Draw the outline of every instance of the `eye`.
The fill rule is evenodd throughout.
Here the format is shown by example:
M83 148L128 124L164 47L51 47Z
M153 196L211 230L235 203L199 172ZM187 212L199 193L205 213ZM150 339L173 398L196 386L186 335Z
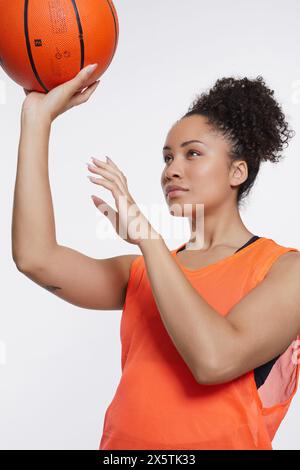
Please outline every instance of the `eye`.
M193 150L189 150L187 154L190 155L188 154L192 154L194 153L199 156L201 155L200 153ZM169 158L168 154L167 156L166 154L163 158L163 160L166 164L168 162L167 158Z
M188 154L193 153L197 153L195 154L200 155L198 152L191 150L188 152Z

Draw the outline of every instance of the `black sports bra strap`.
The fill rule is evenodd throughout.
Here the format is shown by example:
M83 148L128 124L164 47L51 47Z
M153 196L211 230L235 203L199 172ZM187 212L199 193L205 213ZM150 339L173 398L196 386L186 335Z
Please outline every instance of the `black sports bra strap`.
M236 253L247 246L255 241L260 238L262 237L260 237L255 235L249 239L244 245L234 252Z
M244 248L258 239L262 237L260 237L255 235L250 239L241 247L237 250L234 252L236 253ZM185 245L176 251L177 254L179 251L183 251L185 249L186 245L185 243Z

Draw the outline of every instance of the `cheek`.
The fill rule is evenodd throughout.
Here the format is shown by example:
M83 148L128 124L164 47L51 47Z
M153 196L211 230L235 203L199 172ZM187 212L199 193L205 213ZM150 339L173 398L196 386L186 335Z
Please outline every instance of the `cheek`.
M217 182L220 178L220 173L217 167L209 162L201 162L201 166L200 164L191 168L190 174L189 176L191 181L193 181L193 187L197 188L197 186L204 188L207 187L211 187L213 183Z
M228 185L228 182L226 176L226 169L220 165L212 164L211 162L204 164L200 165L191 172L190 179L192 182L193 192L197 193L203 197L203 200L214 199L219 195L224 193Z

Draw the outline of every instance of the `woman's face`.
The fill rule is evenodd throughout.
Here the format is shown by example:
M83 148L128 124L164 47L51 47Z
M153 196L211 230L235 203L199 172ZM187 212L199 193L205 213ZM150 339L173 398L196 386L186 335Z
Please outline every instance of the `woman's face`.
M177 121L170 130L166 139L163 151L163 158L165 165L161 178L161 183L167 203L173 215L183 215L184 204L203 204L206 213L222 204L226 198L233 197L231 185L232 181L229 170L230 162L229 158L230 144L223 135L209 126L205 117L200 115L192 115ZM179 192L177 196L166 195L166 185L179 185L189 190ZM186 205L184 215L195 214L195 205L192 212Z

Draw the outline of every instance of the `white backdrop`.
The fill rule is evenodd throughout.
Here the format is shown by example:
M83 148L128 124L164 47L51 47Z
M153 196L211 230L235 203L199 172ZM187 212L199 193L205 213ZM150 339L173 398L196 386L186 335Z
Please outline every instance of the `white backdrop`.
M299 180L300 126L299 2L295 0L253 0L249 2L216 0L212 2L169 0L158 1L134 0L115 0L120 26L119 45L111 65L103 76L96 92L88 102L63 114L53 123L49 149L49 167L58 242L96 258L104 258L127 253L141 254L139 248L124 241L112 230L110 237L101 238L103 217L89 197L96 193L114 207L113 197L109 191L88 181L86 163L92 155L103 159L107 153L127 176L129 189L138 204L150 211L153 204L160 205L165 222L173 227L172 238L167 225L159 230L172 250L189 239L188 219L170 217L160 184L160 176L163 168L162 147L169 128L187 109L195 95L212 86L217 78L230 75L253 78L261 74L275 94L296 134L285 153L286 158L278 164L264 163L241 216L248 229L255 234L271 238L282 245L300 248L299 235L298 201L300 196ZM98 311L82 309L64 301L34 283L18 271L12 259L11 242L12 209L20 128L20 109L26 94L0 69L1 207L0 275L2 279L0 330L0 445L2 449L98 449L105 412L113 397L121 375L120 311ZM273 442L274 449L300 449L299 433L300 395L299 390ZM157 227L157 212L149 213L152 224Z

